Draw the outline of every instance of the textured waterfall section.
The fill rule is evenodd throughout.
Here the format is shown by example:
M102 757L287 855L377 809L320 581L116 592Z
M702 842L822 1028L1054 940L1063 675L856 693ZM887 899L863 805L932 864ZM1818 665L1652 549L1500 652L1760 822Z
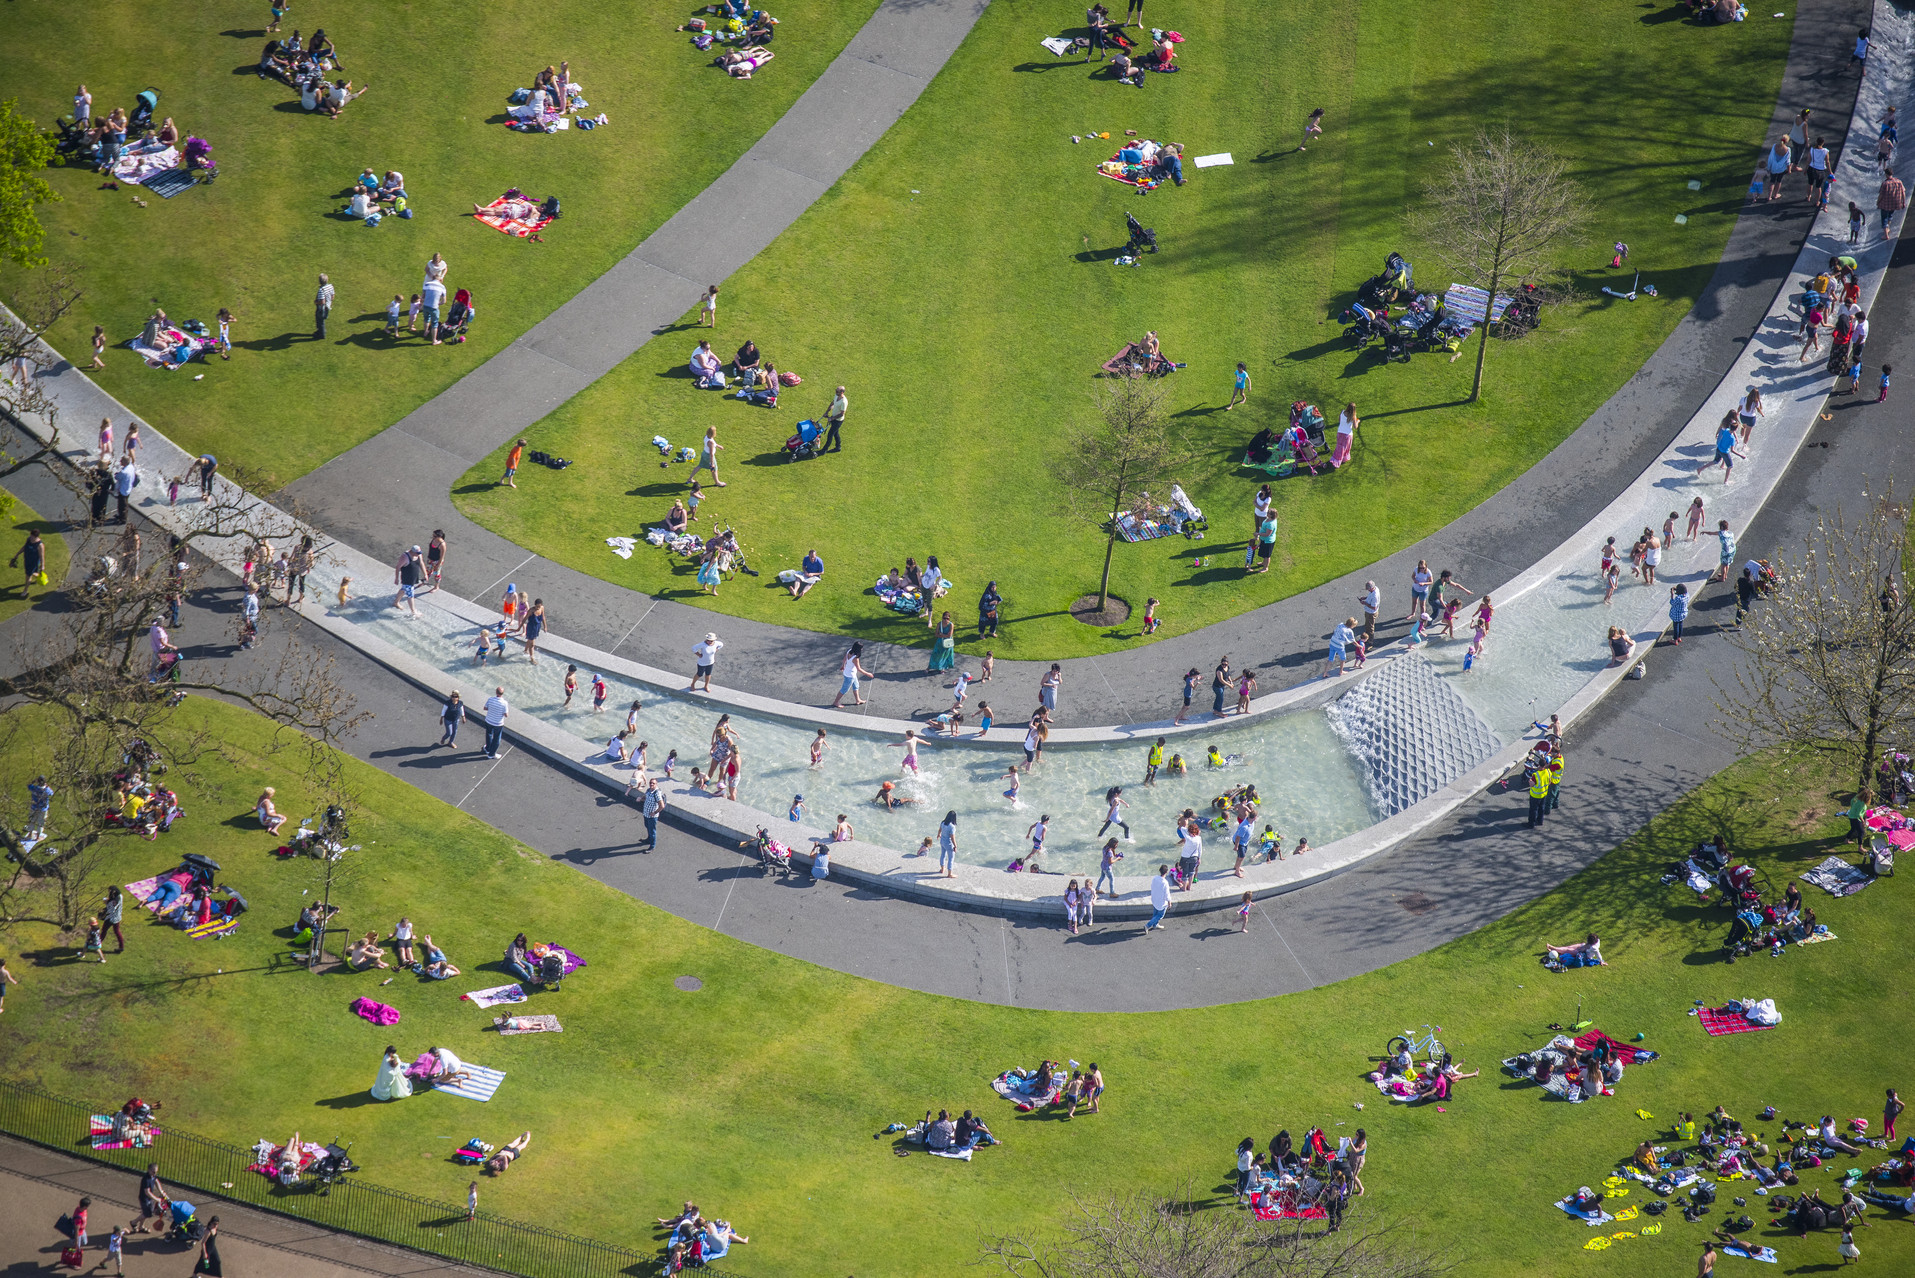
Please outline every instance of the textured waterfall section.
M1325 708L1336 733L1363 767L1380 817L1393 816L1438 791L1493 756L1502 746L1501 740L1471 705L1419 653L1392 662Z

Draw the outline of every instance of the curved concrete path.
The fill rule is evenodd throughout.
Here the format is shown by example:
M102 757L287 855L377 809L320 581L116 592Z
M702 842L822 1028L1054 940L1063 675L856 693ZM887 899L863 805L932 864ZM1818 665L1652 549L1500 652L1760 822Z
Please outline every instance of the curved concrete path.
M767 169L802 170L810 181L837 177L909 102L982 10L940 0L890 0L797 105L735 168L620 265L510 348L394 427L293 484L285 494L334 537L384 559L444 527L455 547L445 585L452 593L484 601L509 578L548 602L554 632L588 648L670 671L688 667L688 648L711 629L727 640L719 681L737 691L803 705L826 705L835 692L843 642L839 636L749 621L641 594L549 561L466 520L451 504L449 490L468 467L551 411L681 313L693 280L716 279L748 260L800 212L803 185L757 189ZM1403 615L1410 569L1422 558L1477 586L1504 581L1528 564L1530 547L1548 546L1595 515L1670 443L1742 351L1792 263L1810 218L1801 200L1745 207L1708 287L1644 367L1560 446L1483 505L1401 552L1302 594L1199 631L1118 654L1067 661L1058 723L1066 727L1135 723L1170 717L1183 669L1209 669L1222 653L1255 666L1266 693L1309 677L1333 622L1350 613L1366 578L1383 587L1385 617ZM1857 0L1804 0L1769 133L1780 132L1801 104L1828 120L1847 119L1855 85L1845 45L1870 8ZM946 703L923 673L923 651L867 643L869 716L905 720ZM1031 697L1047 662L1000 662L997 681ZM908 39L925 51L915 63L886 51ZM1228 517L1217 520L1220 539L1233 536ZM813 141L809 130L827 130L836 141Z

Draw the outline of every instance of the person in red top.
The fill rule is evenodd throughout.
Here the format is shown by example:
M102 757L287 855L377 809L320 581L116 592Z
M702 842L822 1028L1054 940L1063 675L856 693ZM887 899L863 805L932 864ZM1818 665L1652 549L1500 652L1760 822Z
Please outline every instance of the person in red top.
M1893 216L1908 206L1907 194L1903 182L1892 173L1885 175L1878 194L1878 208L1880 212L1883 236L1887 239Z
M508 456L504 474L501 483L516 489L515 476L518 469L527 443L526 439L520 438L514 445Z
M72 1214L73 1234L75 1245L83 1250L88 1246L88 1218L91 1201L90 1197L82 1197Z

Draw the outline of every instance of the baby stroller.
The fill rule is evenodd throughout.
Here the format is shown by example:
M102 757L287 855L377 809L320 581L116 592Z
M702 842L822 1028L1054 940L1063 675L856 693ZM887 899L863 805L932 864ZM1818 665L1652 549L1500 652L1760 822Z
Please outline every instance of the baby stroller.
M1208 523L1201 509L1194 504L1179 484L1173 483L1170 494L1169 520L1188 539L1202 539L1208 528Z
M89 576L86 584L90 593L97 595L105 595L108 591L110 582L117 574L119 564L117 557L110 555L100 555L97 560L96 568Z
M56 123L61 135L55 145L56 156L64 157L82 156L91 149L92 143L87 127L62 116Z
M1387 338L1390 332L1390 323L1387 305L1378 302L1373 308L1359 301L1351 306L1342 316L1343 321L1350 326L1345 329L1344 336L1353 349L1362 349L1378 338Z
M156 110L159 97L158 91L149 87L136 95L136 106L129 119L128 124L130 134L137 134L151 127Z
M324 1154L313 1162L308 1169L308 1173L319 1181L319 1192L322 1197L328 1194L333 1181L361 1168L349 1158L350 1144L343 1147L335 1142L327 1144Z
M1396 300L1400 295L1413 291L1413 267L1398 253L1392 252L1388 257L1383 271L1367 280L1359 289L1358 302L1368 305L1380 306Z
M155 684L168 682L177 683L181 681L181 668L183 664L183 655L176 650L168 650L159 655L149 676L149 682Z
M1144 226L1127 210L1125 214L1129 235L1125 253L1134 254L1146 251L1154 254L1159 251L1155 229Z
M791 849L771 838L766 827L759 827L753 844L761 859L761 865L767 875L775 870L788 876L791 871Z
M1535 329L1539 324L1541 300L1541 291L1533 284L1524 284L1496 322L1500 329L1499 335L1507 339L1517 338Z
M815 457L819 452L819 442L822 435L822 427L814 420L806 419L797 423L797 433L787 439L784 447L786 460L794 460Z

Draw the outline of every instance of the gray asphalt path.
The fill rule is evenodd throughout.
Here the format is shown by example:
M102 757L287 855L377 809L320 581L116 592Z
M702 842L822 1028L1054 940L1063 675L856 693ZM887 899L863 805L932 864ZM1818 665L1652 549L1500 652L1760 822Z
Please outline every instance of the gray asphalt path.
M563 567L476 526L453 509L449 490L468 467L596 378L688 307L691 280L718 279L762 248L896 117L975 19L973 0L891 0L792 111L735 169L627 260L519 342L405 420L292 485L287 494L334 537L371 554L390 556L444 528L453 547L445 587L469 598L492 599L509 579L547 602L555 632L627 659L689 673L689 648L712 629L727 642L717 677L727 687L805 705L829 705L846 641L837 636L733 618L632 591ZM1631 380L1554 451L1483 505L1394 556L1299 595L1195 632L1118 654L1067 661L1057 721L1062 727L1133 723L1170 717L1184 669L1210 670L1222 653L1256 668L1265 693L1300 682L1323 660L1328 629L1351 612L1367 578L1380 583L1387 618L1407 611L1409 575L1420 558L1480 590L1512 577L1530 562L1520 548L1552 545L1593 516L1662 450L1706 398L1750 338L1796 255L1809 220L1805 203L1797 199L1745 208L1710 283L1671 335ZM1858 80L1847 68L1854 30L1867 23L1867 0L1803 0L1769 136L1777 136L1802 104L1828 122L1847 120ZM903 720L944 706L924 672L924 651L866 643L868 714ZM1021 687L1033 705L1046 662L1003 662L997 668L998 701L1010 719ZM807 158L789 161L813 185L729 188L733 175L779 167L787 151ZM1214 546L1241 546L1246 513L1213 511ZM953 607L961 623L973 615L974 595ZM707 197L730 212L714 222ZM1642 263L1650 281L1661 263Z

